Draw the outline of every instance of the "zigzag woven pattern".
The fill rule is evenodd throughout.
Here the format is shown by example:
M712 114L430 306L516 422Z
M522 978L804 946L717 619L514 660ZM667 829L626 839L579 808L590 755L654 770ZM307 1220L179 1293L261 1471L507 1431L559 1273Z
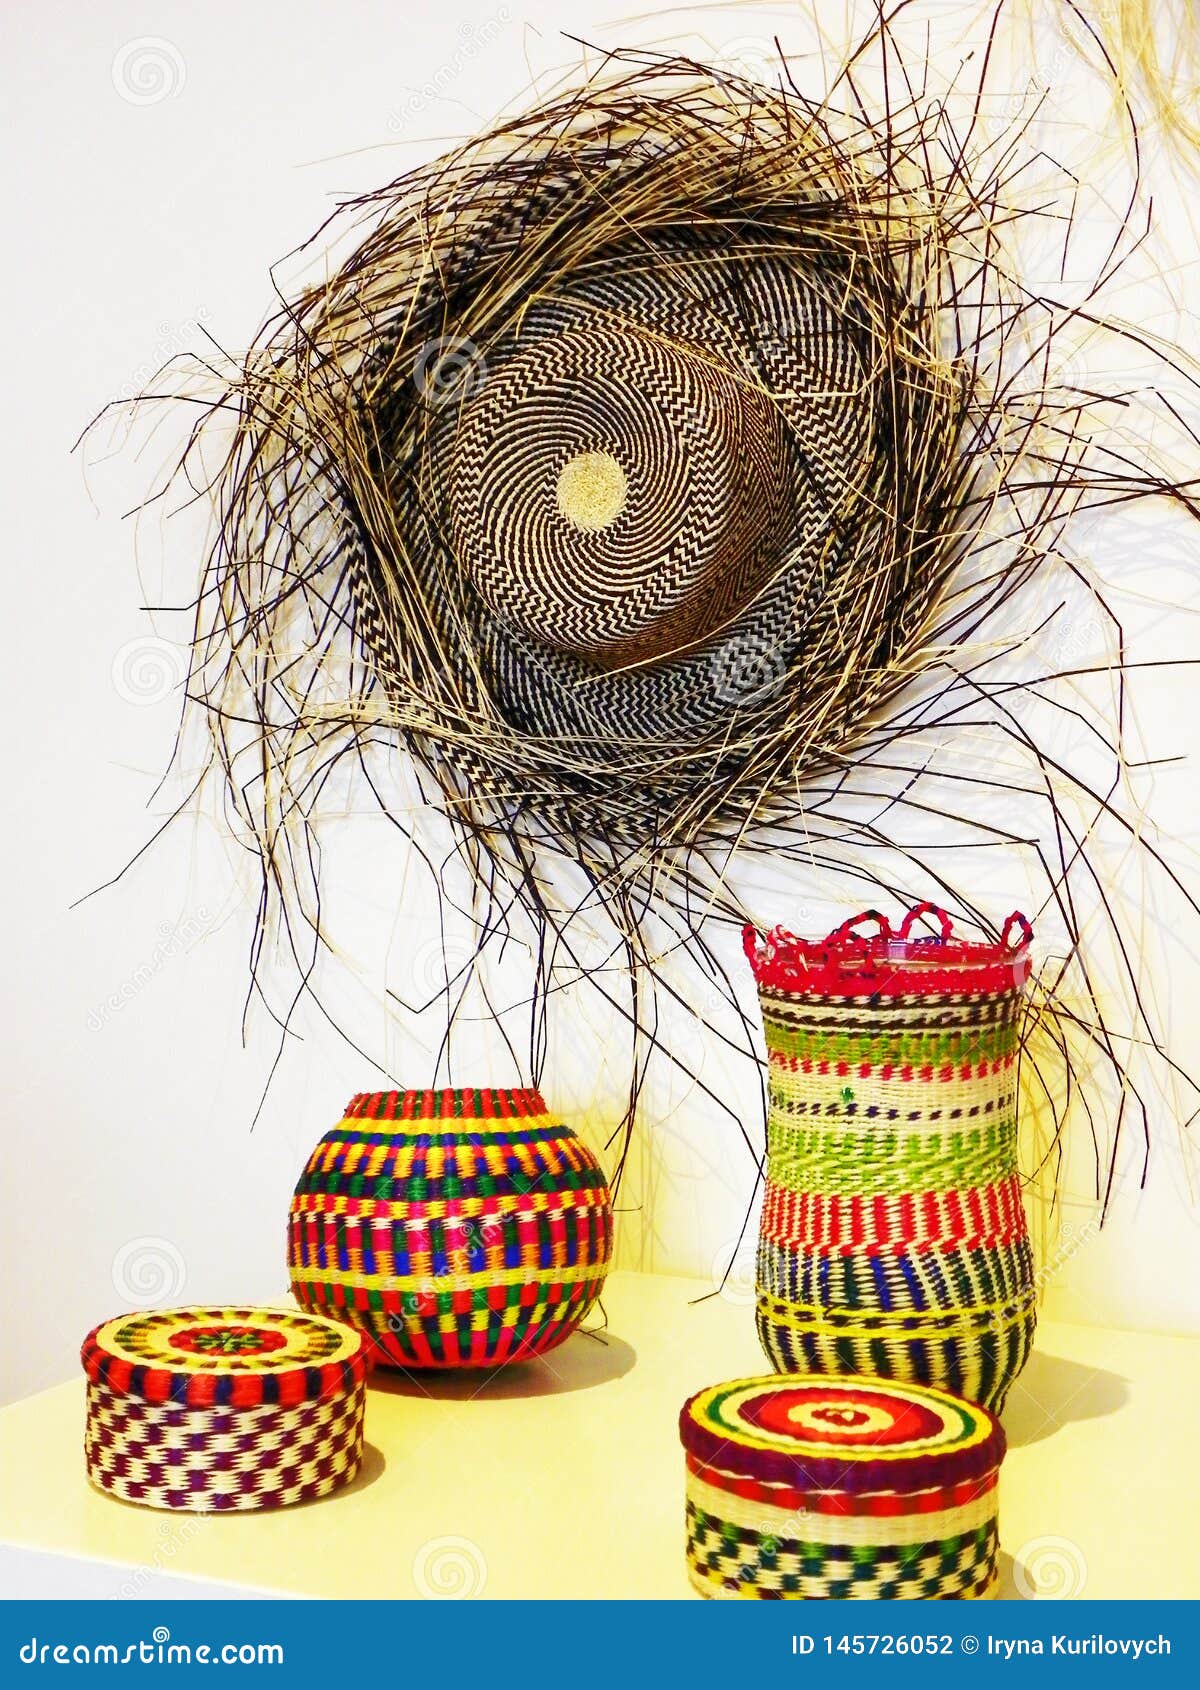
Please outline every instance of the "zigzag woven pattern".
M1003 1434L991 1413L943 1393L869 1378L841 1384L804 1376L785 1383L770 1376L714 1386L690 1399L681 1413L680 1433L687 1455L687 1557L690 1582L705 1596L763 1599L889 1598L968 1599L989 1595L995 1586L998 1556L998 1473L1004 1450Z
M642 235L635 250L603 258L523 307L515 326L487 346L486 359L432 415L408 413L389 450L396 498L412 528L408 559L424 593L476 639L486 686L512 726L549 742L575 735L601 746L606 769L635 768L630 805L647 779L675 777L677 759L648 758L647 749L727 728L730 709L780 693L792 667L834 632L824 583L844 565L842 523L857 537L879 516L865 482L881 409L871 380L872 332L856 301L850 271L832 254L738 253L698 232ZM608 521L593 524L548 495L567 467L598 451L621 467L628 493ZM365 638L384 677L403 665L373 560L350 538L345 551ZM529 211L488 232L488 262L526 236ZM424 496L414 500L408 485L416 474Z
M304 1314L278 1310L186 1308L123 1316L99 1326L84 1342L82 1357L88 1380L85 1460L89 1478L100 1488L125 1501L191 1512L256 1510L316 1499L352 1479L362 1454L366 1365L361 1337L340 1325Z
M751 933L746 941L759 983L769 1061L768 1168L757 1259L757 1325L771 1363L782 1372L871 1374L937 1385L999 1410L1033 1343L1036 1289L1017 1161L1016 1082L1022 983L1027 969L1024 947L950 944L946 917L943 941L910 940L911 916L902 933L864 942L851 925L820 947L775 934L763 950Z
M612 1252L612 1202L600 1165L574 1133L550 1115L537 1091L472 1088L363 1094L352 1100L341 1123L318 1143L295 1190L289 1221L288 1259L293 1291L303 1305L359 1327L380 1362L406 1368L488 1367L534 1357L561 1343L578 1327L600 1294Z

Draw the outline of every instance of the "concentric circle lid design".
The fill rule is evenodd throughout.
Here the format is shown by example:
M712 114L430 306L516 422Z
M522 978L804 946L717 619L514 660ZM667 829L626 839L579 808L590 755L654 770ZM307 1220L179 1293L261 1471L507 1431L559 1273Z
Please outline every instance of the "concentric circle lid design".
M769 1376L714 1385L689 1398L680 1415L680 1437L687 1452L713 1474L773 1481L802 1488L851 1492L886 1490L904 1493L986 1476L997 1468L1006 1450L1003 1430L986 1409L929 1387L880 1379Z
M347 1394L365 1379L368 1363L361 1334L347 1326L301 1312L266 1308L188 1307L126 1314L98 1325L84 1340L80 1358L87 1378L118 1393L158 1403L170 1401L193 1407L253 1407L267 1402L288 1405Z

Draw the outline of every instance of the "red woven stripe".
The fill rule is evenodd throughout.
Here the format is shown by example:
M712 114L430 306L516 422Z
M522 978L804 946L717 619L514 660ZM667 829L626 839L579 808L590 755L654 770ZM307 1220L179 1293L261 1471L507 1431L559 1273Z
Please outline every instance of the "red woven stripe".
M548 1114L542 1095L534 1088L444 1088L356 1094L345 1107L344 1118L382 1121L523 1119ZM462 1115L455 1113L461 1099Z
M767 1180L760 1228L764 1239L787 1248L805 1247L828 1251L866 1248L894 1252L922 1249L1008 1245L1026 1237L1027 1229L1018 1176L1014 1175L996 1185L941 1192L931 1191L901 1195L896 1199L799 1192ZM889 1217L887 1207L890 1200L897 1206Z
M861 1063L853 1072L860 1079L874 1078L883 1081L915 1082L919 1084L944 1083L987 1078L1014 1067L1017 1059L1013 1051L1001 1057L958 1065L948 1064L935 1069L930 1065ZM788 1072L821 1077L851 1077L851 1066L844 1061L801 1057L776 1049L769 1049L769 1064Z

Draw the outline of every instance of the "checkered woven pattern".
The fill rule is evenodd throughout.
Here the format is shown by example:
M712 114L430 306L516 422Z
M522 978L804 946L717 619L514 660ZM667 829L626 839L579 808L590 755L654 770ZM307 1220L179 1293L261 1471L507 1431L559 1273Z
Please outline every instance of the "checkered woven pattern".
M488 1367L538 1356L564 1341L577 1328L600 1294L612 1253L612 1199L597 1160L572 1131L550 1114L537 1091L475 1088L362 1094L351 1101L343 1120L314 1150L293 1197L289 1225L289 1266L294 1294L306 1307L353 1324L365 1334L378 1361L408 1368Z
M365 1387L361 1381L347 1394L293 1404L262 1403L250 1408L190 1408L173 1401L156 1403L120 1394L98 1382L88 1382L85 1458L89 1478L100 1488L122 1500L154 1507L197 1512L244 1511L276 1507L323 1497L354 1477L362 1455Z
M767 1599L971 1599L991 1595L997 1578L998 1535L995 1520L973 1530L937 1540L903 1544L843 1545L805 1541L791 1521L792 1536L778 1535L789 1522L785 1516L777 1523L764 1518L759 1528L740 1526L700 1510L689 1500L687 1511L687 1554L690 1583L705 1597Z
M1003 1432L989 1411L943 1392L876 1379L833 1381L811 1376L782 1381L772 1376L712 1386L688 1400L679 1421L686 1457L687 1561L691 1583L705 1596L781 1599L874 1598L962 1599L988 1595L996 1582L998 1481L1004 1450Z
M941 940L911 937L917 907L897 934L864 941L854 930L863 917L818 947L776 932L762 945L749 929L746 944L759 984L769 1062L768 1168L757 1261L757 1324L765 1352L779 1371L877 1375L938 1385L998 1410L1031 1349L1036 1321L1036 1286L1017 1166L1017 1072L1023 983L1028 969L1025 925L1016 946L952 942L946 917Z

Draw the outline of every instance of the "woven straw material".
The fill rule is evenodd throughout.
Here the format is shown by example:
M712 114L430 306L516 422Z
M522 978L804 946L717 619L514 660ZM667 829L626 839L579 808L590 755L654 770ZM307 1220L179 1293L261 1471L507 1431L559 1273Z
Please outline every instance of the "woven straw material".
M282 1506L323 1497L353 1478L361 1462L365 1389L340 1398L303 1402L290 1407L266 1403L250 1409L190 1409L173 1403L155 1404L121 1396L100 1384L88 1384L85 1453L88 1473L93 1483L122 1500L156 1507L190 1511L244 1511Z
M295 1190L289 1222L289 1267L293 1290L301 1304L361 1328L377 1360L404 1369L487 1367L533 1358L560 1344L578 1327L600 1295L612 1252L612 1200L599 1163L575 1134L550 1114L537 1091L488 1089L364 1093L350 1101L343 1121L317 1145Z
M1003 1432L989 1412L942 1392L870 1378L846 1384L807 1377L786 1382L772 1377L734 1381L697 1393L681 1412L680 1432L686 1453L687 1556L690 1582L703 1596L760 1599L890 1598L971 1599L993 1593L998 1569L998 1475L1004 1452Z
M999 1411L1031 1348L1036 1321L1036 1284L1017 1167L1017 1082L1024 948L956 946L954 955L926 942L892 944L875 954L850 934L817 955L777 934L761 952L751 937L769 1057L768 1167L757 1260L757 1325L766 1354L781 1372L877 1375L938 1385Z
M357 1471L362 1455L366 1360L360 1337L334 1322L277 1310L186 1308L120 1317L99 1327L85 1340L82 1357L88 1380L84 1462L93 1484L122 1500L154 1507L195 1512L249 1511L316 1499L347 1483Z

